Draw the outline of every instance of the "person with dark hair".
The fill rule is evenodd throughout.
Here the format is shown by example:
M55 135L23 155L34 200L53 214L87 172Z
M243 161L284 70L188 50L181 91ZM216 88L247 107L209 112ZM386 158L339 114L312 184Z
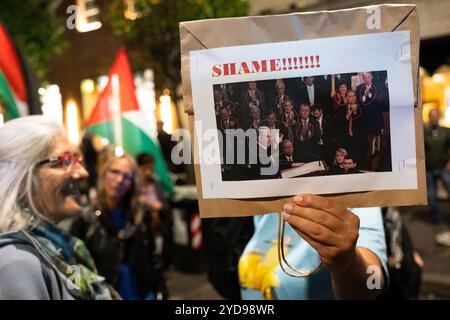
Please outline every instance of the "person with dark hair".
M329 166L333 159L333 152L335 141L334 123L331 116L324 114L322 106L316 103L313 107L313 114L315 118L319 125L320 133L320 142L319 140L321 160L322 158Z
M163 241L154 241L157 244L162 242L162 247L155 247L155 256L157 259L155 269L166 269L170 263L171 259L171 250L172 246L171 229L172 221L170 213L169 200L163 195L161 184L155 179L154 172L154 163L155 161L152 155L148 153L140 153L136 158L140 171L143 177L143 185L141 191L141 202L146 204L151 213L151 221L152 231L155 239L160 239Z
M339 111L347 105L347 94L348 88L346 83L344 82L339 82L335 85L337 86L337 90L331 93L333 108L333 114L336 118L339 112Z
M307 104L302 104L300 107L300 119L298 125L293 127L294 141L294 146L297 158L300 162L305 163L311 162L320 159L320 140L321 138L319 125L316 119L310 116L310 106Z
M344 157L343 168L344 166L344 173L347 174L359 173L359 171L355 168L357 167L357 163L352 155L348 154Z
M267 115L266 119L262 123L263 126L267 126L268 128L272 130L276 129L279 130L280 142L284 140L284 139L288 139L292 141L293 138L292 131L289 126L285 126L287 125L281 121L277 120L276 114L274 110L270 110Z
M305 86L301 88L297 96L296 100L297 104L306 104L311 107L315 104L323 104L323 92L320 86L315 83L315 77L309 76L304 78Z
M281 116L281 121L285 123L286 127L290 127L296 125L298 122L299 117L297 113L294 109L293 101L288 99L284 102L283 107L283 112Z
M346 146L349 151L355 158L358 163L362 163L366 150L367 145L366 144L367 140L366 129L366 123L362 113L362 109L357 101L355 92L351 90L347 90L347 98L346 113L345 117L346 121L344 140Z
M175 166L171 160L171 152L174 145L174 143L171 139L171 135L164 130L164 122L162 121L157 121L157 137L164 159L166 162L170 171L172 172L176 172L182 170L183 170L182 165L178 166Z
M261 126L262 122L261 117L261 113L260 108L256 106L252 106L251 108L250 106L250 124L248 129L257 129Z
M89 174L89 179L88 177L89 184L89 188L96 186L97 180L97 160L98 156L97 152L94 147L93 140L93 136L87 132L82 138L81 147L82 152L84 157L84 161L86 165L86 168Z
M440 179L448 193L450 193L450 129L443 127L439 125L440 112L439 109L431 109L429 113L429 125L424 130L425 153L428 196L433 221L439 229L435 239L439 244L450 247L450 232L443 213L437 199L437 184Z
M239 125L238 121L234 117L230 116L230 113L228 109L224 106L219 109L219 129L223 132L228 129L238 129Z

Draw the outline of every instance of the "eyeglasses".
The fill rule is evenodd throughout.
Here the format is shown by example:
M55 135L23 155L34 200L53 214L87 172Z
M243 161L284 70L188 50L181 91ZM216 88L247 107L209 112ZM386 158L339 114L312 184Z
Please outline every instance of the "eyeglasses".
M78 154L74 152L66 152L62 154L61 155L48 158L37 162L37 166L40 166L49 162L52 167L63 168L70 167L68 166L79 164L77 163L82 163L83 159L83 157Z
M111 167L108 171L111 175L115 177L122 176L123 180L128 182L132 182L134 178L134 174L131 172L121 172L120 170L116 169L111 169Z

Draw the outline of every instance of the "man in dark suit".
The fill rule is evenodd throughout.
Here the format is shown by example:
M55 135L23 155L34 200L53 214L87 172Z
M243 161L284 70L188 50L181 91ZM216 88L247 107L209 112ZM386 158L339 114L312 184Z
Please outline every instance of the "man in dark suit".
M252 106L250 109L250 123L248 128L245 129L257 129L261 126L262 122L261 117L261 113L259 107L255 106Z
M288 139L284 139L282 143L282 154L280 154L279 161L279 167L280 171L287 169L294 167L292 166L300 165L299 160L298 162L294 151L294 146L292 141Z
M321 137L319 124L315 118L310 116L310 106L307 104L302 104L300 107L300 119L298 125L293 127L295 153L297 158L301 162L306 163L321 159L320 158L320 141Z
M219 109L219 124L218 122L219 128L217 128L223 132L228 129L238 129L239 127L238 121L234 117L230 116L230 112L228 108L224 106Z
M326 161L327 165L331 165L333 161L334 157L335 143L335 130L333 121L331 116L324 114L322 106L316 103L313 108L313 114L319 125L320 133L320 139L319 143L321 151L321 159Z
M386 88L372 81L374 80L371 72L363 72L363 79L364 83L358 86L356 90L357 103L362 107L362 112L365 124L366 124L367 138L366 162L364 167L368 170L373 171L377 171L380 167L380 155L381 147L388 144L389 140L389 103L388 92Z
M305 80L305 86L301 88L296 97L294 98L296 105L303 104L308 104L311 108L315 103L322 104L323 102L323 91L320 85L315 84L315 77L305 77L304 82Z
M283 106L286 101L290 99L289 98L286 94L286 87L282 79L278 79L275 84L276 94L273 100L272 106L271 106L276 115L277 119L281 119L281 116L284 110L283 111Z
M248 168L246 176L248 180L269 179L274 179L278 178L279 168L279 164L276 160L278 157L279 147L276 141L276 137L273 137L273 133L267 126L262 126L257 129L257 144L249 146Z
M281 121L278 121L277 118L275 111L272 110L268 112L266 120L264 120L262 124L272 130L277 129L279 130L280 140L281 141L285 139L293 140L293 137L291 129L286 124Z
M258 107L261 113L264 115L266 111L266 106L264 93L258 89L256 82L252 81L253 82L248 82L246 90L242 94L239 113L240 114L239 118L242 122L241 124L243 128L247 128L250 126L251 122L250 112L252 107Z

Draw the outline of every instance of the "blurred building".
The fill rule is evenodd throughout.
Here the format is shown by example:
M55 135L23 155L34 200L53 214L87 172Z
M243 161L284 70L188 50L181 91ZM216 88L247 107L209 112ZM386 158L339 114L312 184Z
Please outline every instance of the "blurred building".
M115 36L111 27L108 14L111 2L107 0L62 0L58 7L57 15L67 24L63 36L68 43L67 48L59 55L53 58L47 78L50 83L59 88L60 92L59 98L63 109L63 120L67 127L73 116L78 117L79 127L83 127L83 122L88 118L97 100L100 91L105 87L108 80L107 75L120 48L123 44L121 39ZM153 79L153 73L151 69L141 70L135 74L136 94L139 104L151 121L149 130L156 135L156 120L164 118L165 124L177 128L177 121L173 102L164 107L155 96L155 91ZM123 15L129 19L139 18L133 8L134 0L123 0ZM72 110L76 105L77 114L71 113L72 117L69 117L69 104ZM167 119L167 112L168 108L173 119ZM132 63L133 56L128 56ZM50 100L44 96L43 100Z

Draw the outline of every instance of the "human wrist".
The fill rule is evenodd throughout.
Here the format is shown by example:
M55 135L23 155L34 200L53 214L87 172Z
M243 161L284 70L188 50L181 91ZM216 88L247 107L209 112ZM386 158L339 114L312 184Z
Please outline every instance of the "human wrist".
M343 278L347 278L356 268L358 264L358 254L356 248L353 248L348 252L341 258L339 263L332 267L329 270L333 278L333 279L337 280Z

